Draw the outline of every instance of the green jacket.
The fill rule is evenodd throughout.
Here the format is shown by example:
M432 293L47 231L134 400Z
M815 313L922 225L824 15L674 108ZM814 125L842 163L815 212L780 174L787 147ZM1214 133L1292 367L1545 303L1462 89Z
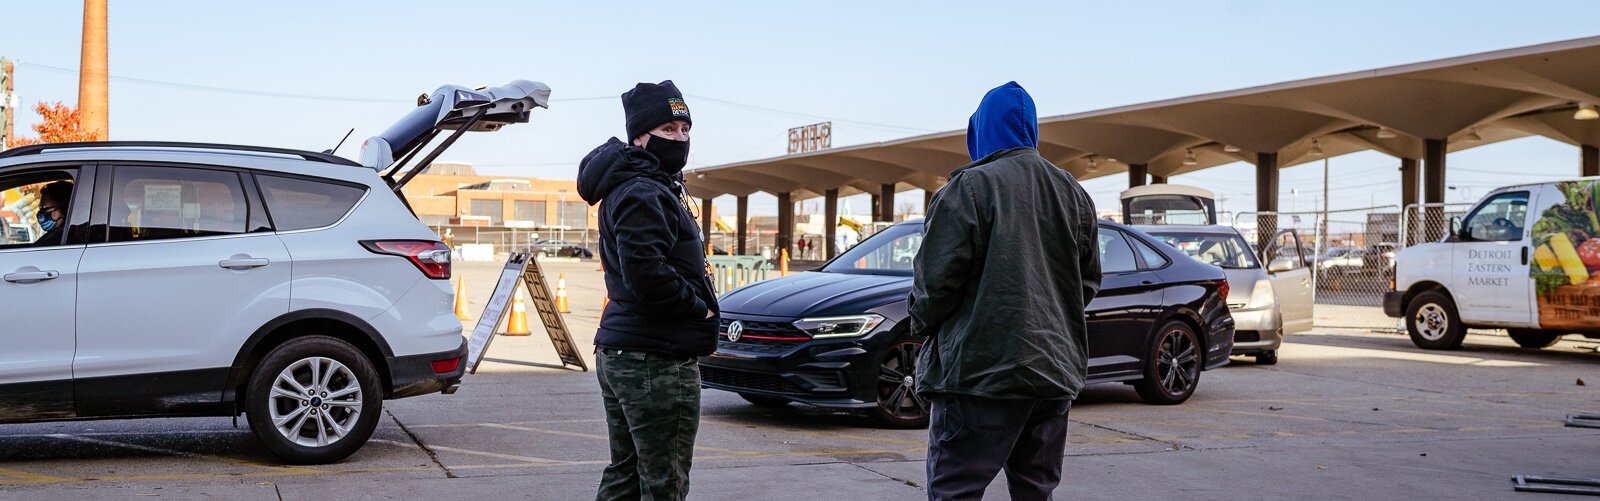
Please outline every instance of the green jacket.
M1052 165L1030 147L1002 150L956 170L932 201L927 214L924 239L916 257L914 285L910 297L911 331L928 337L916 368L918 393L950 393L1002 399L1075 398L1087 378L1087 334L1085 307L1099 289L1101 276L1094 203L1071 174Z

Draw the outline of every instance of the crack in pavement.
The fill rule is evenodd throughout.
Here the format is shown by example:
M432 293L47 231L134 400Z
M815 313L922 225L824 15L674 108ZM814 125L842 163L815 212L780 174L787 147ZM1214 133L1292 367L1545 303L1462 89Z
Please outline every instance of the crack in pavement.
M906 485L917 489L926 493L926 489L920 484L910 479L902 479L893 477L853 462L845 462L845 463L898 483L902 483Z
M459 478L456 474L441 462L438 458L437 452L427 445L413 432L408 428L388 409L384 409L385 414L388 414L392 421L428 456L430 460L444 472L447 478Z
M1180 443L1161 439L1132 432L1118 429L1081 420L1069 418L1069 422L1075 422L1084 425L1130 436L1167 445L1170 448L1166 451L1172 451L1184 449L1194 449Z

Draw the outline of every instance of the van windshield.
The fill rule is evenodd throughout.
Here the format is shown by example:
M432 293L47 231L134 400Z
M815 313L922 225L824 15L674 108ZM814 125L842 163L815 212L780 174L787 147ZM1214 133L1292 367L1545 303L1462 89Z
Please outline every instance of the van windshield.
M1146 231L1157 240L1167 244L1203 263L1210 264L1225 269L1252 269L1259 268L1258 262L1243 238L1237 234Z

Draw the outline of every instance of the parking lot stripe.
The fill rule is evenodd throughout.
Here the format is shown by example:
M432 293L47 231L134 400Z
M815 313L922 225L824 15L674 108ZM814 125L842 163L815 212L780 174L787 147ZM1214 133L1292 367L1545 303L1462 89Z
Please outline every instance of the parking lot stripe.
M204 460L237 466L257 468L272 471L299 474L320 474L323 470L262 464L242 459L195 453L142 445L64 434L53 434L49 437L142 451Z
M609 436L576 432L510 425L495 423L483 423L479 426L487 427L543 433L557 435L610 441ZM694 449L699 450L732 454L741 454L745 455L756 454L760 454L760 451L744 451L712 447L701 445L696 445Z
M4 468L0 468L0 475L16 479L15 481L0 480L0 485L28 483L55 483L70 480L66 478L11 469Z
M878 437L837 432L806 430L785 427L776 429L780 431L826 438L836 438L910 445L927 445L927 440L911 440L886 437ZM749 425L705 418L703 416L700 422L731 427L744 427ZM772 428L762 428L767 431Z

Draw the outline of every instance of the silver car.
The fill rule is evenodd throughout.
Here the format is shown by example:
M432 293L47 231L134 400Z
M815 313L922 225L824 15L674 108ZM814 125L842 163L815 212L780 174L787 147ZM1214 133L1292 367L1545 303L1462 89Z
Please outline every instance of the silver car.
M1294 231L1282 231L1267 247L1268 266L1262 267L1261 261L1238 230L1225 226L1145 225L1137 228L1200 261L1223 269L1231 287L1226 301L1236 324L1233 354L1254 356L1257 364L1270 365L1277 363L1277 351L1281 345L1284 334L1308 330L1312 324L1311 273L1300 253L1302 248Z

